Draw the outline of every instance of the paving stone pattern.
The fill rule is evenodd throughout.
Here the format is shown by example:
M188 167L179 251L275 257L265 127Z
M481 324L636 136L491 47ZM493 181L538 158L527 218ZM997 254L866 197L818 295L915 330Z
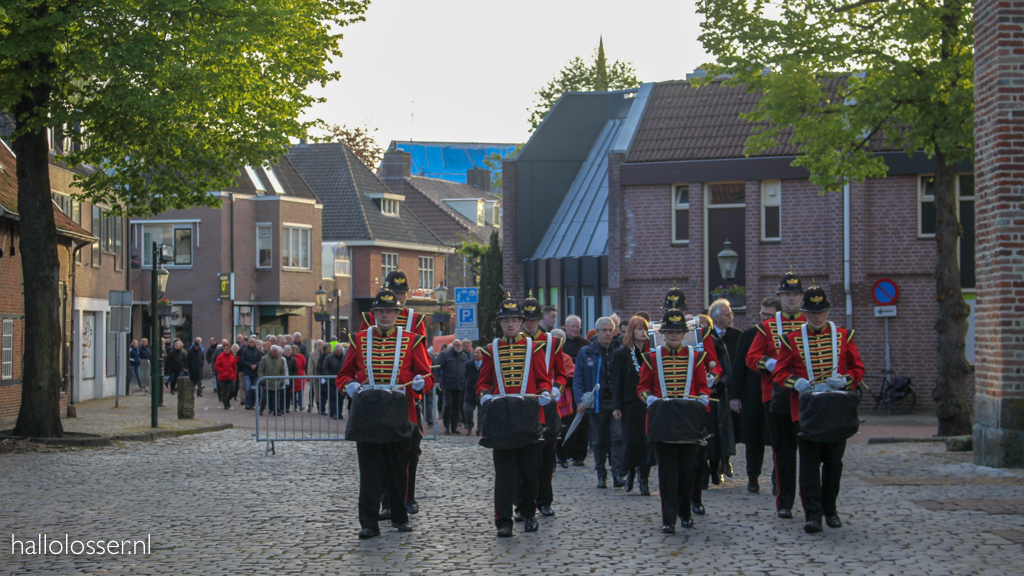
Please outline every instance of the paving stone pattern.
M354 444L346 442L278 443L278 456L265 457L248 430L234 430L70 452L0 455L0 574L355 574L366 575L595 574L714 574L718 575L887 574L901 575L1022 574L1021 547L1004 534L1024 530L1024 516L1018 513L991 514L969 510L931 511L914 502L1024 498L1020 483L985 483L875 486L866 478L1018 478L1023 472L980 468L947 454L938 444L850 445L839 505L845 527L815 535L803 534L801 519L777 520L768 482L760 495L750 495L737 477L705 495L708 516L696 517L696 527L673 536L661 535L658 499L612 489L596 490L594 472L588 468L559 469L554 480L557 517L541 519L540 531L498 540L492 521L493 470L490 451L476 445L476 437L443 436L438 442L425 441L419 481L421 513L413 518L414 533L400 534L386 527L379 539L357 540L357 473ZM83 539L153 537L149 556L32 556L11 554L9 537L32 539L38 534ZM744 467L741 446L735 469Z

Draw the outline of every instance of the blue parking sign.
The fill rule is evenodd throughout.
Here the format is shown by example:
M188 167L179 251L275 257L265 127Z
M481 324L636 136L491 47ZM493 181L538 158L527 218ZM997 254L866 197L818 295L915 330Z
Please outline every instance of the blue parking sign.
M455 293L455 304L478 304L478 297L479 289L475 287L457 287L454 289Z

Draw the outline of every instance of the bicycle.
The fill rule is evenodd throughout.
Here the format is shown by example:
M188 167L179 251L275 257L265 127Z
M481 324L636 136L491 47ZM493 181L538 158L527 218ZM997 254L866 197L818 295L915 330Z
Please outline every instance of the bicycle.
M874 394L867 382L862 381L858 388L863 388L869 392L875 400L874 410L877 412L884 404L888 415L904 415L910 413L916 407L917 395L911 384L911 378L902 376L892 378L893 370L882 369L882 376L866 375L865 379L870 378L874 379L881 378L882 382L878 395Z

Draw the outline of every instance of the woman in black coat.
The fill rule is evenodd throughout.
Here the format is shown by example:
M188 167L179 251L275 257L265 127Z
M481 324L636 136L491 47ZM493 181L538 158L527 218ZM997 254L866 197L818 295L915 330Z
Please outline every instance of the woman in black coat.
M647 322L639 316L633 316L623 337L623 345L613 353L611 381L613 392L613 417L622 419L622 433L624 446L622 468L627 471L626 492L631 491L638 470L640 495L649 495L649 475L654 459L652 446L647 442L646 430L647 408L644 402L640 400L636 389L639 382L639 369L643 354L649 350L647 334Z

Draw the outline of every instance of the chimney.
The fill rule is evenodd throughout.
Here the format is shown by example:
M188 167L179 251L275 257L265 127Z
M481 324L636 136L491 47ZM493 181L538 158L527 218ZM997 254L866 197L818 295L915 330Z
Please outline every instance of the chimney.
M489 169L481 168L473 168L466 171L466 181L468 185L474 186L484 192L490 192L491 178L491 172Z
M395 148L387 150L382 160L381 167L381 175L382 179L410 177L411 154Z

